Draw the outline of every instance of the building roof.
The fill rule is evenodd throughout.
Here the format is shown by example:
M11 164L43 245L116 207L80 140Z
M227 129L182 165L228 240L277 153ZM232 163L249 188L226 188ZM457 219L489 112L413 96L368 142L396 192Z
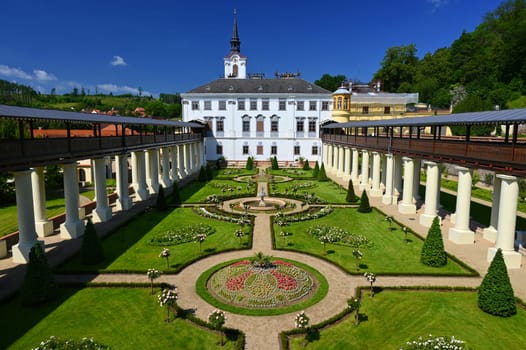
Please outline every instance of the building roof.
M83 123L125 124L166 126L171 127L191 127L198 128L202 127L201 125L187 122L144 118L117 116L111 116L88 113L54 110L31 108L4 105L0 105L0 117L4 117L31 120L56 120Z
M287 78L283 79L218 79L186 92L189 94L196 93L211 93L254 94L291 93L296 94L300 93L305 94L323 94L330 95L331 92L300 78Z
M341 123L334 123L322 127L324 128L349 128L372 127L390 127L429 126L470 125L495 124L516 124L526 123L526 108L524 109L515 109L495 111L477 112L462 113L436 116L418 117L394 119L374 120L353 122Z

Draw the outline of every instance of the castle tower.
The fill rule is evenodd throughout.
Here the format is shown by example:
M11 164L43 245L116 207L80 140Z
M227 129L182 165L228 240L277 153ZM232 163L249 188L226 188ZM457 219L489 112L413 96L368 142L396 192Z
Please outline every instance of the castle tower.
M247 57L242 55L240 51L240 41L238 33L237 22L236 10L234 10L234 19L233 32L232 37L230 41L230 51L224 59L224 79L246 79L246 67Z

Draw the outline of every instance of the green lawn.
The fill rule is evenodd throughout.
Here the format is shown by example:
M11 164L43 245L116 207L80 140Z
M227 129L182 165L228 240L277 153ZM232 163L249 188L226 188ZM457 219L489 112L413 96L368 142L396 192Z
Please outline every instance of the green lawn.
M269 190L271 195L277 192L285 192L285 190L292 194L295 186L297 186L296 194L301 196L304 192L313 193L321 199L328 203L341 204L347 204L345 200L347 191L337 184L331 181L321 182L314 180L295 180L292 182L277 183L269 186ZM272 190L274 186L276 190Z
M202 245L202 255L199 251L199 244L195 242L190 242L169 247L171 254L169 261L171 271L179 269L183 266L204 256L223 251L248 247L249 235L244 235L242 247L238 238L233 234L240 226L234 223L204 218L196 214L189 208L171 209L165 212L160 212L152 210L142 214L132 221L122 227L103 240L103 244L106 258L103 263L96 265L82 265L78 255L72 260L63 265L59 271L91 271L95 270L112 271L145 271L150 268L166 271L166 260L159 257L163 247L149 244L150 239L155 235L177 227L205 223L215 228L216 232L208 237ZM245 232L249 232L249 228L245 227Z
M300 168L292 168L288 169L286 168L282 168L278 170L271 170L271 168L268 168L268 173L273 175L286 176L292 178L311 178L313 170L304 170ZM314 166L312 163L311 168Z
M405 242L404 234L397 224L393 222L391 230L384 216L376 211L369 213L360 213L354 208L336 208L333 213L312 222L312 220L289 224L281 229L278 225L274 225L275 242L278 249L286 249L304 252L322 257L339 265L351 273L363 273L369 271L378 274L425 274L458 275L468 274L468 272L449 258L446 266L439 268L435 268L424 265L420 262L420 253L424 242L416 236L408 235L409 244ZM373 243L372 247L359 248L364 257L358 261L352 255L353 248L335 244L327 244L327 253L323 250L323 245L306 232L309 227L321 224L340 227L351 233L364 235ZM282 230L293 234L285 239L279 234ZM357 263L360 263L360 271L357 270Z
M16 298L0 306L0 314L10 316L0 317L0 326L2 333L0 340L0 349L30 349L37 346L42 341L53 335L62 338L72 338L78 340L84 337L93 337L97 342L109 345L113 349L172 349L176 348L193 349L208 349L217 347L220 339L219 334L206 330L189 322L178 319L170 323L164 323L167 316L166 309L159 307L156 295L151 295L149 288L86 288L81 290L69 289L61 289L61 295L57 300L40 307L21 309L20 301ZM228 341L224 348L233 350L233 342Z
M241 194L244 196L251 197L256 195L255 190L257 186L251 186L251 193L247 192L247 184L245 183L225 179L223 180L213 180L206 182L202 182L196 181L192 182L180 189L180 193L182 201L188 203L204 203L207 197L211 195L225 196ZM232 187L233 191L227 189Z
M354 314L339 323L320 332L320 339L308 344L307 349L398 349L408 341L419 336L436 335L448 335L466 341L470 349L482 349L503 350L523 348L526 341L526 311L518 307L518 314L509 318L503 318L492 316L481 311L477 305L477 296L476 292L382 291L371 298L364 292L360 313L363 320L358 326L354 326ZM292 339L291 349L301 349L304 337ZM294 322L291 318L291 329Z

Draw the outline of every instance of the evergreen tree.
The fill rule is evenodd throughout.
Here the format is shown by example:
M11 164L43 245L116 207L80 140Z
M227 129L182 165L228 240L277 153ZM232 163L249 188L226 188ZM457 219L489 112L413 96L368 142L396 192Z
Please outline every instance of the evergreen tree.
M177 181L174 181L173 186L172 195L171 193L172 201L173 203L177 204L181 202L180 193L178 183Z
M207 181L208 180L212 180L213 178L213 171L210 165L207 163L205 168L206 172Z
M496 253L480 286L478 292L478 304L480 309L485 312L496 316L507 317L516 314L516 304L512 287L509 278L501 249L499 248Z
M317 178L319 173L320 168L319 167L318 161L316 161L315 164L312 175L313 178Z
M249 170L253 170L254 165L253 161L253 157L250 157L250 155L247 159L246 165L246 169Z
M44 251L40 243L38 241L31 249L29 253L29 261L27 265L25 278L20 291L21 295L22 304L29 306L41 304L54 298L58 292L57 285L56 285Z
M274 170L279 170L279 166L277 158L277 156L273 156L275 157L271 157L271 169Z
M434 267L439 267L447 265L447 255L444 248L441 229L439 219L437 215L433 220L432 224L428 231L428 234L424 242L421 253L421 262L426 265Z
M326 174L325 168L323 162L322 164L317 175L318 182L319 181L323 181L321 182L328 181L328 178Z
M309 163L308 159L307 161L306 159L303 164L303 170L309 170L311 169Z
M372 211L372 209L369 203L369 200L366 192L365 189L362 193L359 206L358 211L362 213L368 213Z
M346 197L346 201L350 203L356 203L359 199L356 195L354 189L352 180L350 179L348 184L348 188Z
M104 251L101 240L97 234L94 226L90 219L87 221L80 252L81 256L81 260L83 264L94 265L99 263L104 260Z
M159 185L159 188L157 196L156 205L157 210L162 211L168 210L167 209L168 207L167 206L166 199L164 195L164 189L162 185Z
M206 170L204 166L201 166L200 169L198 177L198 181L201 182L206 182L207 180L207 175Z

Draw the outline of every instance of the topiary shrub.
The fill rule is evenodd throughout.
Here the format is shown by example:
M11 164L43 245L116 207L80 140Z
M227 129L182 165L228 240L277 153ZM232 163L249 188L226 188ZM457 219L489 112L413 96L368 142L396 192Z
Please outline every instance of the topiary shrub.
M212 180L213 178L213 171L210 165L207 163L205 167L206 173L206 179L208 180Z
M178 183L177 181L174 181L173 186L171 197L172 202L177 204L181 202L180 192L179 188Z
M26 268L26 272L24 281L20 291L21 299L23 305L30 306L38 305L54 298L57 294L58 290L55 282L44 251L40 243L38 241L31 249L29 253L29 260Z
M513 289L510 282L503 256L501 249L499 248L496 253L480 286L478 292L478 305L481 310L492 315L504 317L509 317L517 313Z
M97 234L94 226L90 219L87 221L80 252L81 256L81 261L83 264L92 265L98 264L104 260L104 251L101 240Z
M271 157L271 169L274 170L279 170L279 166L277 158L277 156L273 156L275 157Z
M328 178L326 174L325 168L323 162L322 164L317 175L317 180L323 182L328 181Z
M164 189L162 185L159 185L159 187L156 202L156 206L157 210L162 211L163 211L167 210L168 206L167 207L166 199L164 195Z
M303 163L303 170L309 170L311 169L309 163L308 159L307 161L306 159Z
M434 267L439 267L447 265L447 255L444 249L443 239L438 216L436 216L433 220L432 224L428 231L428 234L424 242L421 253L421 262L426 265Z
M363 191L361 196L360 203L358 210L358 212L364 213L368 213L372 211L366 191Z
M207 175L206 170L204 166L201 166L200 169L198 177L198 181L201 182L206 182L207 180Z
M354 189L353 183L351 179L350 178L348 185L347 193L346 198L346 202L353 203L354 203L358 202L359 198L356 195Z
M246 165L246 169L249 170L253 170L254 166L253 157L250 157L250 155L247 159Z
M316 161L315 164L312 175L312 177L317 178L319 173L320 168L319 167L318 161Z

